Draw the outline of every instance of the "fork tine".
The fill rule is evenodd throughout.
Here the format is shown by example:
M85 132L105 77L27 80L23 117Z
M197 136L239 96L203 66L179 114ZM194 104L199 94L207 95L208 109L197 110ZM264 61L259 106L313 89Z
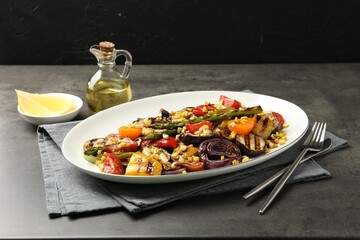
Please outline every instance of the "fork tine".
M311 143L313 144L319 141L321 136L322 126L323 128L323 123L318 123L317 127L313 136L310 142Z
M303 144L303 146L305 146L309 145L309 144L315 135L316 130L317 131L319 123L317 122L315 122L311 130Z
M314 145L315 148L321 148L321 147L323 144L325 136L326 130L326 123L322 123L319 125L321 125L319 129L319 131L315 140Z
M323 128L320 141L323 142L325 138L326 129L327 125L325 122Z

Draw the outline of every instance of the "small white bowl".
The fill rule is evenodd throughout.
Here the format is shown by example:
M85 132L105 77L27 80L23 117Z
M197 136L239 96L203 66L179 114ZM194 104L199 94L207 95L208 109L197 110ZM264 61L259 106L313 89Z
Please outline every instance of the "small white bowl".
M74 100L75 109L67 113L61 115L55 116L33 116L25 113L21 111L21 110L18 104L17 108L18 112L19 112L23 119L30 123L34 125L48 124L64 122L69 121L73 119L77 116L81 109L83 105L83 101L78 97L74 95L63 93L47 93L45 94L51 95L55 95L74 99L75 101Z

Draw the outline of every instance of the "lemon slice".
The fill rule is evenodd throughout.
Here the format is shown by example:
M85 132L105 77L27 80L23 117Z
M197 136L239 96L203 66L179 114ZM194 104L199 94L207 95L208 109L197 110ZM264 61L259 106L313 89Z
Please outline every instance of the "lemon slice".
M74 105L74 99L68 98L58 95L42 94L30 93L18 90L15 90L18 98L18 103L21 110L25 113L35 116L54 116L64 114L72 110Z

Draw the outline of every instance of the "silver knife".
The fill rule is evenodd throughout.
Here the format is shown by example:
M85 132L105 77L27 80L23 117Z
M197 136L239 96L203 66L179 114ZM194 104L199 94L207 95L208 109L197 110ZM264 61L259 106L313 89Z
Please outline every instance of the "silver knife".
M254 188L243 196L244 199L251 197L265 188L271 184L276 180L288 169L290 165L289 165L278 172L261 183ZM326 139L324 143L324 145L321 151L310 154L302 159L300 163L301 164L306 161L312 158L313 157L326 153L327 149L328 151L332 145L332 143L331 139Z

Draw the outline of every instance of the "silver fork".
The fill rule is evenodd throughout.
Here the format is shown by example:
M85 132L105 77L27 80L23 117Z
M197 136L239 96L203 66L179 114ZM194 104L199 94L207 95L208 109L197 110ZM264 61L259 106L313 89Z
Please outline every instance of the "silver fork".
M262 182L252 189L243 196L244 199L247 199L253 196L257 193L264 189L277 180L283 175L290 166L292 164L290 164ZM321 151L312 153L313 154L307 154L301 159L300 164L317 156L324 154L326 154L328 150L332 147L332 142L330 138L329 138L324 141L324 145Z
M322 149L324 141L326 129L326 123L315 122L311 131L306 139L302 145L303 149L299 155L290 166L276 185L273 190L270 194L264 205L260 211L259 211L262 215L268 207L278 194L281 190L294 171L300 163L302 159L308 151L319 151Z

